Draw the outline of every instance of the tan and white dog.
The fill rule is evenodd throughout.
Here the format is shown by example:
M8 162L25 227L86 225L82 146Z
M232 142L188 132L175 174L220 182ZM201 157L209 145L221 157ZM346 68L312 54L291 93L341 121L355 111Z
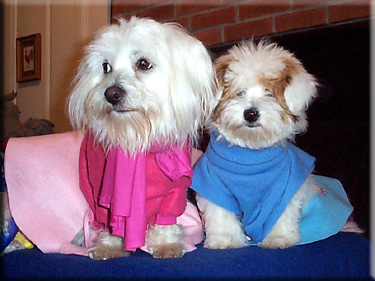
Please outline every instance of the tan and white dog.
M227 53L216 60L215 64L221 98L212 116L211 140L206 159L195 168L192 188L196 190L198 206L202 213L206 231L205 246L212 249L239 248L248 245L247 235L264 248L286 248L294 245L300 241L299 223L301 218L300 213L303 207L318 191L310 175L314 160L306 154L299 156L301 152L287 152L296 135L307 130L306 109L317 93L317 83L314 77L307 72L299 60L292 54L279 46L262 41L258 45L251 41L245 41L231 48ZM290 166L307 165L303 175L297 180L292 192L283 181L289 178L280 179L291 171L287 170L279 170L280 164L290 170ZM271 160L279 164L259 169L263 172L241 170L244 165L255 166L260 162ZM281 155L288 160L288 153L294 158L286 164L275 159ZM237 161L245 164L241 167L231 166ZM273 177L272 181L280 186L274 187L267 181ZM227 173L226 168L233 169L233 175ZM263 182L267 182L267 186L258 190ZM273 198L270 193L278 194L279 198ZM259 202L253 202L250 198L257 198ZM301 157L302 161L295 159ZM231 184L236 185L231 189Z

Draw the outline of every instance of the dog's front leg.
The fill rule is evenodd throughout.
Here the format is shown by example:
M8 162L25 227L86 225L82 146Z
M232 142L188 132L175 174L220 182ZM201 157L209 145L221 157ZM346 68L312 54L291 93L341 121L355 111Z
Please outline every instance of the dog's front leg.
M146 245L147 249L153 257L158 258L175 258L180 257L184 255L185 251L183 243L183 227L177 223L172 225L152 225L148 227L146 238Z
M118 236L112 235L106 232L102 231L99 236L96 244L93 248L89 250L89 257L94 260L105 260L118 257L126 257L130 256L131 252L124 250L124 243L123 238Z
M299 242L301 238L300 229L301 211L303 207L305 207L318 192L318 190L313 179L310 175L305 182L297 192L287 206L285 210L271 230L267 235L262 242L258 244L261 247L266 248L279 249L283 249L294 246Z
M198 194L197 195L197 199L198 207L202 213L203 217L204 225L206 233L206 238L204 244L205 248L216 249L232 249L245 247L249 245L241 223L238 217L233 213L209 201Z

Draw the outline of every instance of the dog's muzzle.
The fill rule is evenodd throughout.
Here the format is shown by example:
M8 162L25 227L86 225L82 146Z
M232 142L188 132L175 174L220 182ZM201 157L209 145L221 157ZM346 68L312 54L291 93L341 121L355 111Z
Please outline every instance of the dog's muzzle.
M109 103L113 105L117 105L126 94L126 91L123 89L117 86L113 86L108 88L107 88L104 94L106 99Z
M247 126L250 127L256 127L257 125L256 121L259 119L260 115L260 114L257 108L254 107L244 110L243 114L244 118L247 122Z

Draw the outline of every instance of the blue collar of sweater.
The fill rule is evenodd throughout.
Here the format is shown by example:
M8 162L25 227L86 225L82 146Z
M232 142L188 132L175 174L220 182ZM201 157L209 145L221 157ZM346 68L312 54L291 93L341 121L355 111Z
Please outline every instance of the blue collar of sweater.
M232 171L238 174L248 173L249 171L256 172L257 168L262 169L276 165L284 160L288 157L288 150L292 149L300 154L304 154L305 153L289 142L283 146L275 146L258 150L246 148L231 144L223 138L219 138L220 134L216 131L212 131L210 138L210 144L207 148L206 155L210 162L218 166L222 165L227 171Z

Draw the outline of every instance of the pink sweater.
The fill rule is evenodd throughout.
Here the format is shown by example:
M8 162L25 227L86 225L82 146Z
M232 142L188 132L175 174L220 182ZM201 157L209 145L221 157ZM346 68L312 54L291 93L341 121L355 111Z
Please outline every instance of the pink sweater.
M166 151L161 151L156 147L146 154L140 154L134 157L130 157L119 148L113 149L109 152L107 158L101 147L94 144L91 134L86 134L81 147L80 156L80 183L81 189L95 217L90 222L93 228L98 229L104 227L107 231L125 238L125 249L134 251L144 245L146 228L148 224L170 225L176 223L176 218L184 213L186 205L187 188L191 185L192 178L191 157L191 149L187 141L182 149L175 147Z

